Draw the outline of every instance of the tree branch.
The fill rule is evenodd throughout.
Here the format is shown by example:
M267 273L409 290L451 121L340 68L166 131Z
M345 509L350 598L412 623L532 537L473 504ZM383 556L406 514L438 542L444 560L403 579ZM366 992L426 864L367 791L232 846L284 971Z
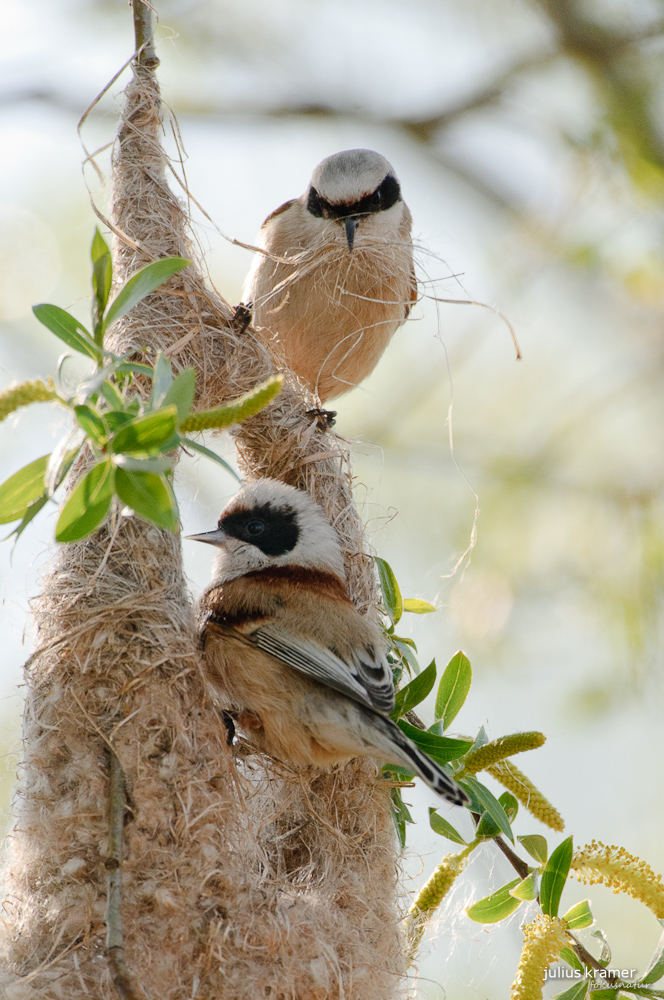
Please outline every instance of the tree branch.
M154 46L154 9L147 0L133 0L133 17L137 60L140 65L153 70L160 64Z
M107 871L107 899L106 918L107 932L105 953L115 988L121 1000L140 1000L131 983L129 974L124 962L124 950L121 920L123 832L126 799L124 774L120 763L114 751L109 750L109 851L105 863Z

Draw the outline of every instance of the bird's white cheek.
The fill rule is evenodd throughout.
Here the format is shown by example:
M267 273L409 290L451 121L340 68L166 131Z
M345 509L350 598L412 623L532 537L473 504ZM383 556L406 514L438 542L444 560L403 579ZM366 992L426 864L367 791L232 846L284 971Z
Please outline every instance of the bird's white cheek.
M218 552L214 567L217 578L227 580L243 575L254 570L262 568L270 563L270 559L256 547L232 538L230 538Z

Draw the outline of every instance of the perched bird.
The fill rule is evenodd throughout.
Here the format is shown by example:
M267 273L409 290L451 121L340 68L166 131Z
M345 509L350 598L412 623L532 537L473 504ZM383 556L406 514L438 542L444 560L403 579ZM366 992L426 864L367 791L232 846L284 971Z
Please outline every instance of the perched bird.
M268 254L257 254L243 288L243 301L253 312L254 325L271 335L273 352L317 394L322 402L343 394L362 381L374 368L398 326L404 323L417 296L411 236L411 213L402 199L399 183L390 162L373 150L353 149L330 155L315 168L307 191L299 198L285 203L264 220L257 243Z
M394 686L381 627L358 613L347 593L340 541L321 508L308 494L276 481L264 478L245 487L223 510L216 530L188 537L219 547L214 576L201 601L202 631L209 682L227 709L260 749L284 761L323 768L352 757L363 756L400 765L417 774L441 796L458 805L469 802L464 792L441 767L421 752L388 716L394 705Z

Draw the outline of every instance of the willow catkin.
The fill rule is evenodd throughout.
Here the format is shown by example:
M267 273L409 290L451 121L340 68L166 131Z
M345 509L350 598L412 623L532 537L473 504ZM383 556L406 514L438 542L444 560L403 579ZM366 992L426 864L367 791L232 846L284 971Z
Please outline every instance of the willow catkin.
M49 401L53 400L56 395L52 381L49 377L45 382L41 380L28 381L12 386L0 394L0 422L19 408L34 402Z
M238 771L225 743L225 732L205 690L192 609L182 571L179 539L114 509L108 522L86 540L58 548L35 609L38 648L29 668L17 820L5 873L4 990L7 1000L75 1000L116 995L104 957L109 745L121 761L128 789L122 907L126 964L137 988L163 1000L256 1000L258 996L303 1000L389 1000L399 994L402 969L396 914L396 848L386 790L377 782L374 764L359 760L328 773L303 773L250 753ZM108 347L153 361L156 350L167 350L176 369L191 365L197 370L198 408L215 408L254 388L274 373L274 363L252 332L234 329L230 307L207 289L197 267L190 266L144 300L114 332ZM372 563L364 553L362 526L351 497L349 454L343 442L308 414L313 404L290 375L277 401L239 427L236 443L248 476L270 475L309 490L336 526L344 551L351 595L361 609L372 608L375 598ZM192 258L183 208L166 185L159 92L153 72L137 65L126 95L113 166L114 272L119 282L150 260L173 253Z
M490 774L514 795L538 820L556 831L562 831L564 827L564 820L558 811L546 798L528 777L510 760L502 760L495 764L486 766L486 771Z
M664 920L664 886L661 875L655 874L647 863L627 852L624 848L614 845L608 846L594 839L591 843L574 852L571 868L579 881L589 885L601 883L612 889L614 893L624 892L647 906L653 913L657 919Z
M522 952L509 1000L542 1000L545 973L552 964L557 961L562 950L567 944L567 938L565 922L559 918L539 913L533 922L525 925L523 929L524 941Z

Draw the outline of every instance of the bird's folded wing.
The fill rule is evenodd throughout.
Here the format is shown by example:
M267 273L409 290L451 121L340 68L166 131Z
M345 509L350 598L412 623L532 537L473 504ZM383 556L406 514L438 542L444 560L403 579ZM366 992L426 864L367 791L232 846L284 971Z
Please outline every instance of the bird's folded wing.
M342 693L365 706L376 709L385 710L381 704L376 704L369 691L358 675L355 667L347 663L329 649L310 639L300 636L274 625L264 625L252 633L251 639L263 651L275 657L294 669L311 678Z

